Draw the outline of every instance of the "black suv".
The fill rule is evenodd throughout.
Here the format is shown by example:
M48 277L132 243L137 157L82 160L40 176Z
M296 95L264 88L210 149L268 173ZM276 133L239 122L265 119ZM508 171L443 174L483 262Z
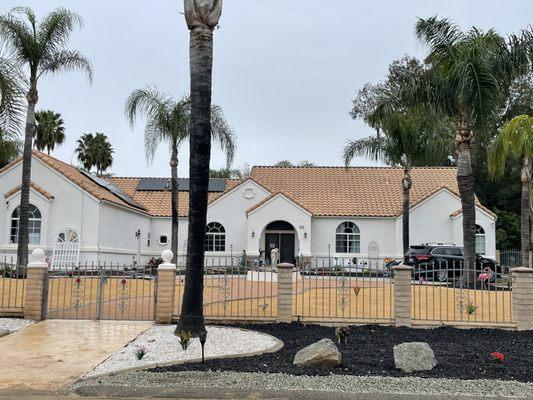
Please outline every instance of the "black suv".
M421 276L429 280L445 282L451 279L455 280L459 279L464 261L463 248L455 245L435 244L425 244L423 245L411 246L404 258L404 264L414 267L415 276ZM502 272L501 267L496 261L476 254L476 275L484 272L490 274L490 281L494 281L496 278L500 277Z

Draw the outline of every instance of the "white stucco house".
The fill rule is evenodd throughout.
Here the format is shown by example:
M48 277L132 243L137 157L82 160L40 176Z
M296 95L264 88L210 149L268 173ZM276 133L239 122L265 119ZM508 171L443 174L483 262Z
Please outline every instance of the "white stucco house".
M402 258L402 222L401 169L382 167L284 167L256 166L247 180L213 179L210 184L206 249L208 256L237 256L245 250L249 257L269 260L271 248L278 247L281 261L292 261L297 257L337 257L367 259L382 259L387 256ZM143 262L170 247L171 207L168 178L117 177L105 180L94 177L70 165L38 151L33 151L30 203L30 251L37 247L43 248L51 259L56 243L69 242L78 243L79 251L77 258L79 262ZM462 244L462 217L455 168L432 167L412 170L413 186L411 193L410 226L411 244L434 242ZM5 202L0 208L0 255L11 256L16 255L21 172L22 164L20 158L0 170L0 194ZM478 251L489 257L495 257L495 214L478 203L476 210ZM185 254L187 237L188 180L181 178L179 201L179 254Z

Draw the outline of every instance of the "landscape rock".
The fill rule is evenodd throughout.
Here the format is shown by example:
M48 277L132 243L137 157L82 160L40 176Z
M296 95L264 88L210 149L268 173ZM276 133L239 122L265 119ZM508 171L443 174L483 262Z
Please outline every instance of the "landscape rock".
M394 346L393 351L394 355L395 367L407 373L418 371L428 371L433 369L437 364L434 352L428 344L424 342L407 342Z
M1 329L0 327L0 337L6 336L7 335L11 333L10 330L5 329Z
M302 367L335 367L341 365L341 354L335 345L332 340L325 338L302 349L297 352L294 358L293 364Z

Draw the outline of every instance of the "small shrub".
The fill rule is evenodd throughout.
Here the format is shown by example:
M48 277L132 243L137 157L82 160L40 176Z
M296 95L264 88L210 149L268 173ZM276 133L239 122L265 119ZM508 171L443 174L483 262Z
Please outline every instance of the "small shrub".
M148 350L144 347L140 347L136 350L135 355L138 360L140 360L146 355L147 351Z
M191 332L187 332L183 331L178 334L180 344L183 350L187 350L188 347L192 338L192 334Z
M342 342L347 345L347 341L350 334L350 328L347 326L340 326L335 329L335 333L337 340L337 341L340 345Z
M468 315L471 315L479 308L472 303L472 302L469 302L467 306L467 311Z

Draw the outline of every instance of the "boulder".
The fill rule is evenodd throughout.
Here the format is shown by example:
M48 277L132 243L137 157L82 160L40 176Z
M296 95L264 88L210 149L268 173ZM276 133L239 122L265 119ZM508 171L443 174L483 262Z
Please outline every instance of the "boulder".
M437 362L433 351L427 343L423 342L407 342L394 346L393 352L394 354L395 367L407 373L418 371L425 371L432 370L437 364Z
M7 335L11 333L10 330L5 329L1 329L0 327L0 337L6 336Z
M323 339L298 351L294 358L293 364L302 367L335 367L341 365L341 354L331 339Z

